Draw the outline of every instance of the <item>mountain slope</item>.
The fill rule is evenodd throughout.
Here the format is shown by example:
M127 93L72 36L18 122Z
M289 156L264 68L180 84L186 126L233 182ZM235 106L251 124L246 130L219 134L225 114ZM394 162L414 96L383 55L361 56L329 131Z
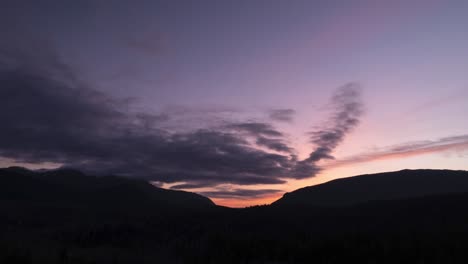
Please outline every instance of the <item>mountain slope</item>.
M347 263L468 263L468 212L467 171L439 171L423 170L394 172L360 176L337 180L322 185L304 188L287 195L272 206L261 206L242 209L228 209L214 206L207 198L190 193L170 191L154 187L146 182L117 177L93 177L71 170L35 172L15 168L0 170L0 227L0 263ZM320 206L301 208L295 206L300 204ZM350 205L346 206L323 206L319 205ZM209 210L198 208L215 208Z
M9 168L5 169L0 169L0 201L6 201L25 202L62 204L65 206L71 206L79 204L90 206L123 207L137 207L146 206L150 207L193 208L207 208L216 206L211 200L203 196L193 193L178 191L168 190L156 187L144 181L113 176L96 177L87 175L75 170L60 170L39 172L35 172L20 168Z
M274 206L340 206L356 204L370 201L403 199L421 197L433 195L468 192L468 171L438 170L403 170L399 171L357 176L334 180L326 183L299 189L290 193L286 193L282 198L273 203Z

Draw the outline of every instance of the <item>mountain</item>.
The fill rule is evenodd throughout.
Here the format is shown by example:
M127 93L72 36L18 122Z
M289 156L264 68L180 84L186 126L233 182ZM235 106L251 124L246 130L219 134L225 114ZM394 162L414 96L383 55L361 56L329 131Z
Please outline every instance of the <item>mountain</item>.
M410 170L352 177L301 189L288 194L270 206L258 206L241 209L232 209L215 206L209 199L192 193L171 191L155 187L147 182L113 176L93 177L74 170L31 171L20 168L0 169L0 263L105 263L253 263L435 263L468 263L468 171ZM308 206L301 209L298 205Z
M48 204L61 205L68 207L81 205L90 207L94 206L117 207L115 208L129 207L133 208L137 207L172 208L190 208L190 209L215 207L215 205L209 198L193 193L181 191L168 190L156 187L145 181L114 176L105 176L99 177L87 175L77 170L63 169L48 171L32 171L22 168L13 167L0 170L0 201Z
M286 193L283 197L272 204L274 206L314 206L318 207L339 206L344 206L373 201L381 201L414 198L436 195L468 192L468 171L438 170L402 170L400 171L363 175L333 180L329 182L299 189L290 193Z

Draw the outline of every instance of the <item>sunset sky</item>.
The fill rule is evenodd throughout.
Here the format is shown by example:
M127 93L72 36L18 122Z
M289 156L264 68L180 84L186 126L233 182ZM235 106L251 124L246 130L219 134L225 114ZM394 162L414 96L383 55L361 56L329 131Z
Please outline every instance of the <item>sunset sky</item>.
M55 0L27 1L2 1L0 12L0 94L0 167L23 166L35 169L42 168L72 167L96 174L114 174L145 179L165 188L180 189L206 195L218 204L237 207L270 203L289 191L338 178L361 174L416 168L468 170L468 16L468 0L376 0L326 1L294 0L184 1L180 0L154 1L93 0L71 1Z

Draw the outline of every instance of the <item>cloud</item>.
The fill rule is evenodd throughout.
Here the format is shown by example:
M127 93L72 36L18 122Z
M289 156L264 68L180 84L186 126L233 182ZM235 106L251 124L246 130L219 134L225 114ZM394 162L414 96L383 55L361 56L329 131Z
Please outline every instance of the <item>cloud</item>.
M177 189L175 190L182 189L196 189L208 187L213 187L213 185L210 185L205 182L201 182L197 183L187 183L177 184L170 187L170 189Z
M274 128L271 124L258 122L247 122L245 123L236 123L225 126L229 129L231 129L239 132L243 132L249 135L256 136L263 136L280 137L284 135L279 131Z
M315 150L310 153L308 158L297 162L292 174L294 178L299 179L307 178L315 175L321 171L320 167L317 163L322 160L327 159L333 159L332 152L344 139L346 135L352 131L359 123L359 119L363 113L363 105L361 101L361 90L358 84L352 83L348 83L337 90L331 101L331 106L333 113L325 126L317 130L309 132L310 140L315 146Z
M292 153L293 149L288 146L284 139L284 134L278 130L272 125L268 123L260 122L240 122L236 123L231 123L225 126L228 130L231 130L241 134L246 138L253 138L256 145L258 146L267 148L267 149L279 152Z
M412 116L419 113L426 112L435 108L439 108L446 105L453 105L457 103L465 103L468 98L468 90L465 86L464 88L448 92L445 96L440 96L432 100L430 100L422 104L416 106L406 111L402 114L402 118L406 118Z
M311 142L317 146L316 150L311 153L308 159L309 161L314 162L324 159L332 159L331 153L344 139L349 132L358 125L361 116L363 112L363 105L360 99L360 89L358 85L354 83L350 83L340 88L336 94L332 97L332 106L334 109L334 113L327 127L315 131L309 132Z
M403 158L420 155L450 151L464 151L468 150L468 135L460 135L458 136L446 137L435 140L420 141L414 142L409 142L402 144L386 147L373 151L359 154L338 160L326 165L330 167L336 167L379 160Z
M280 152L285 152L289 153L293 151L289 146L285 144L283 140L274 138L258 137L256 141L256 143L258 146L262 146L267 148L273 150Z
M0 105L0 120L2 127L0 134L0 156L28 163L53 162L83 169L98 173L109 173L143 178L167 183L189 181L202 182L209 186L221 183L230 183L246 185L255 184L279 184L285 182L277 172L291 166L290 157L262 151L251 146L241 135L227 131L212 130L208 128L182 133L161 130L157 124L166 118L145 114L124 112L128 107L96 91L83 87L70 86L66 83L50 79L37 73L20 70L9 70L0 73L0 97L3 101Z
M294 109L273 109L269 111L269 117L274 121L282 122L286 122L289 123L293 121L293 118L296 112Z
M90 87L76 77L72 69L59 60L58 56L45 54L33 64L29 63L27 54L17 53L8 53L4 51L0 55L7 55L12 59L0 61L0 122L2 126L0 133L0 157L31 164L47 162L62 164L66 167L74 167L90 173L103 174L114 174L131 177L137 177L160 183L175 183L174 188L214 187L224 184L249 185L268 184L283 184L289 179L301 179L315 176L320 170L317 161L328 158L332 151L357 122L359 105L355 105L358 95L353 85L339 89L332 102L335 112L332 117L330 130L323 129L313 134L313 141L317 146L308 159L300 161L285 141L284 134L271 124L263 122L232 122L219 126L198 128L181 132L165 128L164 123L175 118L169 114L155 114L131 111L127 100L117 100ZM246 191L236 191L237 195L259 195Z

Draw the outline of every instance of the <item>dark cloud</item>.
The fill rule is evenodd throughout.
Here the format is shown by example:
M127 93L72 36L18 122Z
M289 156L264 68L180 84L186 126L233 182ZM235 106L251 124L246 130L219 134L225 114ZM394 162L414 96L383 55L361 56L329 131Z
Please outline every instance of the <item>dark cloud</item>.
M315 150L310 153L308 158L300 161L296 161L294 166L292 167L290 177L298 179L302 179L312 177L321 171L321 167L318 164L319 161L326 159L332 159L331 153L344 139L345 136L359 123L359 119L363 112L360 93L360 87L354 83L349 83L339 88L334 95L331 101L331 106L334 112L326 125L322 128L315 131L309 132L311 143L315 144Z
M209 191L210 192L200 192L200 194L213 198L220 198L229 199L233 198L240 199L248 197L249 198L259 198L271 195L280 193L285 191L273 189L261 189L257 190L243 189L235 189L233 190Z
M287 144L284 139L284 134L278 130L272 125L268 123L260 122L246 122L244 123L232 123L226 126L227 130L231 130L241 134L247 138L253 138L256 145L262 147L272 150L280 152L292 153L293 151Z
M332 159L331 153L344 139L347 134L355 127L359 124L359 119L363 112L363 106L360 100L360 89L358 85L354 83L349 83L339 89L332 99L332 105L334 112L329 124L327 124L325 128L310 132L310 141L316 146L316 150L312 152L307 160L311 162L316 162L323 159Z
M259 137L258 137L256 141L256 143L258 146L262 146L267 148L273 150L280 152L286 152L288 153L293 151L289 146L284 143L282 139L273 138Z
M168 121L170 118L168 114L156 114L140 113L136 113L135 118L136 116L136 120L135 120L138 124L139 125L143 126L146 130L150 130L150 129L155 127L159 124L163 122Z
M184 183L171 186L170 189L177 189L175 190L182 189L195 189L208 187L212 187L212 184L211 186L205 182L201 182L199 183Z
M288 123L293 121L294 116L296 112L294 109L272 109L274 110L270 110L268 114L269 114L270 119L281 122L288 122Z
M357 123L359 105L355 104L357 95L352 85L342 88L332 101L336 109L331 130L322 130L313 134L313 142L318 146L308 159L299 161L285 142L282 133L268 123L254 122L238 122L214 128L209 127L181 132L165 129L161 124L174 118L167 114L154 114L129 111L129 101L116 100L87 86L74 75L72 70L55 56L44 56L30 64L25 56L4 52L0 55L8 55L13 59L0 61L0 122L2 126L0 133L0 157L27 163L53 162L99 174L113 174L142 178L160 183L175 183L174 188L192 188L211 187L223 184L252 185L261 184L283 184L290 178L305 178L314 176L320 169L316 164L320 159L328 157L333 149ZM237 195L257 195L251 192L237 190ZM15 58L19 62L24 59L26 63L16 63Z
M174 133L159 129L157 124L166 117L137 113L129 113L122 110L127 107L94 90L48 78L36 72L17 69L0 72L0 97L2 101L0 108L0 121L3 125L0 134L0 155L23 162L36 163L45 161L61 163L67 166L83 168L99 173L111 173L139 177L162 182L203 181L207 186L222 183L247 184L277 184L286 182L279 177L277 169L290 167L290 157L261 151L253 147L239 135L229 132L206 129L201 129L185 133Z
M236 123L228 125L227 128L230 129L235 130L233 131L243 132L249 135L256 136L263 136L280 137L284 135L279 131L274 128L271 124L258 122L247 122L245 123Z

